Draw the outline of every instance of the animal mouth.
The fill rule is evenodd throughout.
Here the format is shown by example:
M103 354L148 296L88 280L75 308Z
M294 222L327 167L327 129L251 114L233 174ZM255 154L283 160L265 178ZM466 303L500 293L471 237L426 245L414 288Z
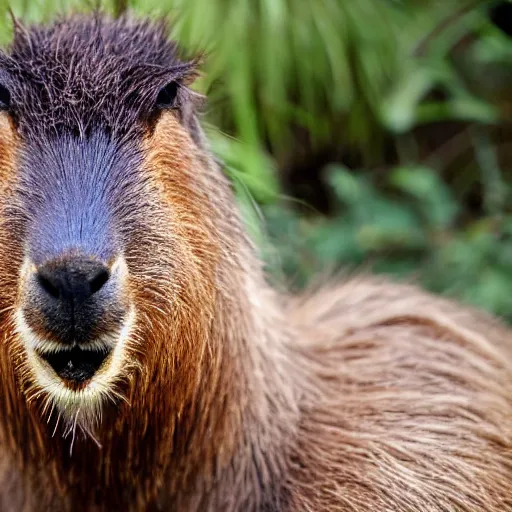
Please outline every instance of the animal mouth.
M44 353L40 353L39 356L50 365L50 366L61 379L76 384L83 384L90 380L104 364L112 350L108 348L85 350L77 346L70 349L65 349L53 352Z

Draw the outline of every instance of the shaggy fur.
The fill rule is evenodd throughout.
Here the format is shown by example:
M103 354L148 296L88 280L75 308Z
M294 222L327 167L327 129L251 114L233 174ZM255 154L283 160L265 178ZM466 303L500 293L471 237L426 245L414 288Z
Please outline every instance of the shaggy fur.
M48 28L18 28L12 49L0 61L13 100L11 112L0 116L0 511L185 511L504 512L512 509L512 334L495 319L410 287L370 278L349 279L335 287L295 297L278 294L266 285L260 264L242 226L228 182L212 158L192 114L191 96L183 86L178 107L168 112L152 108L163 78L171 81L192 68L177 61L174 46L166 42L162 29L147 23L94 17L64 19ZM109 190L121 181L121 193L107 193L103 206L112 214L111 235L122 249L128 272L126 299L135 309L134 328L116 362L114 379L100 392L99 408L92 415L82 394L71 405L43 389L13 320L24 299L24 260L31 255L33 232L46 236L39 226L47 220L30 207L31 193L26 184L35 167L26 163L45 139L59 155L58 141L73 138L78 148L87 146L99 130L108 136L115 154L135 156L117 170L95 174L93 185ZM66 179L79 180L85 169L63 165L59 180L41 189L38 201L49 204L66 189ZM122 188L125 174L130 186Z
M16 26L15 37L8 54L3 54L0 61L4 81L11 91L13 109L20 124L19 129L26 138L31 132L37 138L44 132L53 132L65 129L87 135L96 125L117 135L135 135L141 128L140 120L149 114L160 89L173 79L184 83L194 77L194 63L179 61L175 44L167 40L165 23L155 25L148 22L131 22L125 19L105 23L99 14L91 17L76 17L71 24L65 19L48 26L35 26L28 29L20 25Z

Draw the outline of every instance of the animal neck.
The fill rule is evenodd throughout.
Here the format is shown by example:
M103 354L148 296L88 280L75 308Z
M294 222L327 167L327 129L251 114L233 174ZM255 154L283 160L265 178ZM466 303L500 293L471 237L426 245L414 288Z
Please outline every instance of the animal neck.
M187 367L186 374L196 376L189 399L176 415L172 443L174 456L170 471L175 503L179 503L178 510L231 509L233 504L258 507L271 496L275 495L287 454L287 445L293 438L298 416L296 391L291 383L297 372L293 365L293 359L287 350L290 335L282 319L279 298L265 283L259 265L249 246L244 244L239 254L240 272L234 273L227 266L224 275L221 267L218 277L222 282L218 289L207 343L196 372ZM248 489L247 482L252 482L254 488ZM231 505L224 500L230 495ZM166 380L160 393L165 392Z

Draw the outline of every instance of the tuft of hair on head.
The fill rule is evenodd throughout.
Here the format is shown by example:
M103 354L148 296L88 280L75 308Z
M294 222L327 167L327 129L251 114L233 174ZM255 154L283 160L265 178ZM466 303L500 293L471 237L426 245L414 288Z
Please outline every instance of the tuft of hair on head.
M6 79L15 85L12 89L12 101L16 108L17 118L23 121L21 132L29 134L32 126L53 131L69 130L83 136L98 125L121 137L141 125L138 121L151 116L152 107L167 84L176 84L177 92L173 107L180 112L184 121L190 120L191 114L202 102L202 96L188 88L196 78L202 55L185 59L175 42L169 39L169 22L162 17L156 20L138 19L126 13L115 19L99 12L87 15L77 14L61 17L47 25L26 25L13 17L14 37L7 51L0 53L0 67L5 70Z

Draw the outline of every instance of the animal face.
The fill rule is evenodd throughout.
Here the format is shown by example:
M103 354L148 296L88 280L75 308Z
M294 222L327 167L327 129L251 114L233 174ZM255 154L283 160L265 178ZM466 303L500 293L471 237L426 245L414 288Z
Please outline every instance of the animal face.
M194 72L191 64L179 62L174 45L167 41L164 27L124 19L115 21L99 17L65 19L49 27L18 28L11 50L0 56L0 207L1 211L0 242L1 303L7 355L26 398L48 412L56 407L69 421L96 422L108 398L128 398L127 386L135 379L149 381L156 365L176 373L189 340L202 339L195 332L205 328L201 319L210 315L216 249L210 196L215 193L206 175L213 166L202 146L193 108L194 94L186 87Z

